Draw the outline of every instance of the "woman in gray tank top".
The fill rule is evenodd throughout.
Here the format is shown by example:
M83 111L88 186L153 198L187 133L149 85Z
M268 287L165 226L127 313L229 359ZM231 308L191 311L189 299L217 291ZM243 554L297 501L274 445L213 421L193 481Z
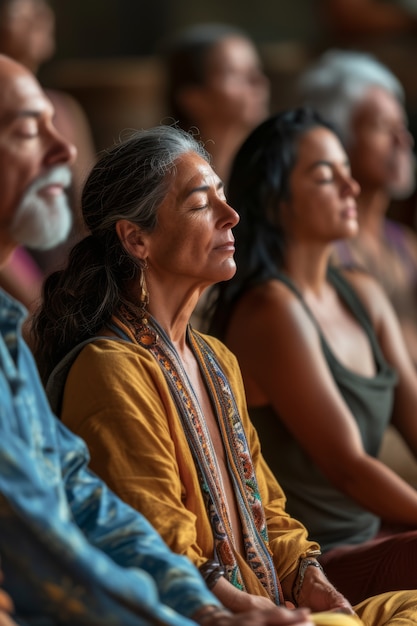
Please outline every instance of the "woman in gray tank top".
M417 590L417 491L377 458L388 423L393 423L417 457L417 377L392 308L376 280L358 270L338 270L330 265L332 246L336 240L354 237L358 231L356 199L361 189L352 177L345 149L332 127L309 109L298 109L273 116L258 127L243 144L233 163L227 198L242 218L235 231L237 272L234 278L216 288L210 331L220 336L237 355L242 369L251 417L260 435L264 455L286 493L288 512L302 521L323 548L322 561L333 584L353 602L384 591L405 588Z

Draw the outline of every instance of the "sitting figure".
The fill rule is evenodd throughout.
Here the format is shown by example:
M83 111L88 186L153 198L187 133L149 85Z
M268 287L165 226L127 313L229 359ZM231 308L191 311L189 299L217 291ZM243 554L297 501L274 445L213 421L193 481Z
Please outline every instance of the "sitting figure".
M351 173L348 157L335 130L312 110L300 108L275 115L254 130L238 152L232 170L227 196L242 218L236 230L237 272L233 279L218 286L211 325L212 332L223 339L238 358L244 379L250 416L260 437L263 454L287 495L287 511L308 526L310 537L320 543L323 553L319 559L332 583L353 602L391 589L417 588L417 492L376 457L387 425L393 423L417 457L417 377L392 306L378 283L364 271L335 268L329 261L335 241L356 237L358 230L357 198L361 190Z
M366 270L380 282L391 301L398 316L407 345L413 360L417 366L417 235L409 228L385 216L393 201L408 198L415 189L415 159L412 148L413 140L408 130L404 101L404 90L397 78L371 55L355 52L332 50L326 53L301 76L299 83L299 92L301 101L314 109L335 126L342 138L349 157L353 175L361 187L357 201L359 230L355 237L334 243L335 253L338 263L343 266L357 265Z

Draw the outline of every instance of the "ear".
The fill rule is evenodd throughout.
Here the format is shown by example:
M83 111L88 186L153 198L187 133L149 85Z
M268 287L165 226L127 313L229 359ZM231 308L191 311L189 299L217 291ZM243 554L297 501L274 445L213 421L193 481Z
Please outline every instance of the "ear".
M123 219L116 222L116 232L120 241L127 252L137 259L146 259L148 255L147 246L147 238L145 233L136 225L128 220Z

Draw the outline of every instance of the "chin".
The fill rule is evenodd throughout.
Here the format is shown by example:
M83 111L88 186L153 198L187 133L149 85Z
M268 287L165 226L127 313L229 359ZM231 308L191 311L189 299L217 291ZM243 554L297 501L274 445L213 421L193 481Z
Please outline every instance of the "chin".
M64 242L68 237L70 233L72 225L72 215L70 211L67 207L61 206L60 210L51 215L40 220L41 215L37 215L32 219L23 220L22 224L17 224L14 235L17 241L22 245L34 250L42 251L51 249Z
M412 180L402 181L391 184L388 189L388 192L392 200L404 200L410 197L416 188L416 183L414 179Z
M47 200L30 191L25 196L17 212L11 229L15 240L20 244L35 250L47 250L55 247L66 240L71 230L73 218L66 194L63 193L51 199Z
M231 269L227 272L225 272L223 277L216 282L223 282L232 279L236 273L236 271L237 269L235 265L233 268L229 268Z
M355 237L359 234L359 228L357 224L356 227L352 228L349 229L345 235L345 237L343 238L350 239L351 239Z
M349 240L356 237L358 235L359 231L359 226L357 222L356 222L349 225L347 225L339 235L335 241L345 240Z

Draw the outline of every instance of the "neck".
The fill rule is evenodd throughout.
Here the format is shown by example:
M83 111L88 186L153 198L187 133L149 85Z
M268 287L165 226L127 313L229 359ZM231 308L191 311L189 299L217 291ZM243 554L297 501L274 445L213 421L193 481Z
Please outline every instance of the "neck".
M147 310L163 329L170 340L176 348L179 354L186 350L186 334L187 328L191 315L195 308L199 298L204 290L201 286L180 290L179 288L173 289L172 284L154 283L148 279L149 299L149 303Z
M289 243L285 257L285 270L295 283L300 291L304 295L308 292L313 293L319 296L322 292L326 284L326 277L329 260L331 252L331 245L325 246L321 245L313 246L314 245L307 246L303 244L295 243Z
M378 190L362 190L358 199L357 207L358 211L359 232L371 235L379 236L383 227L385 217L389 206L390 200L389 196L384 191Z

